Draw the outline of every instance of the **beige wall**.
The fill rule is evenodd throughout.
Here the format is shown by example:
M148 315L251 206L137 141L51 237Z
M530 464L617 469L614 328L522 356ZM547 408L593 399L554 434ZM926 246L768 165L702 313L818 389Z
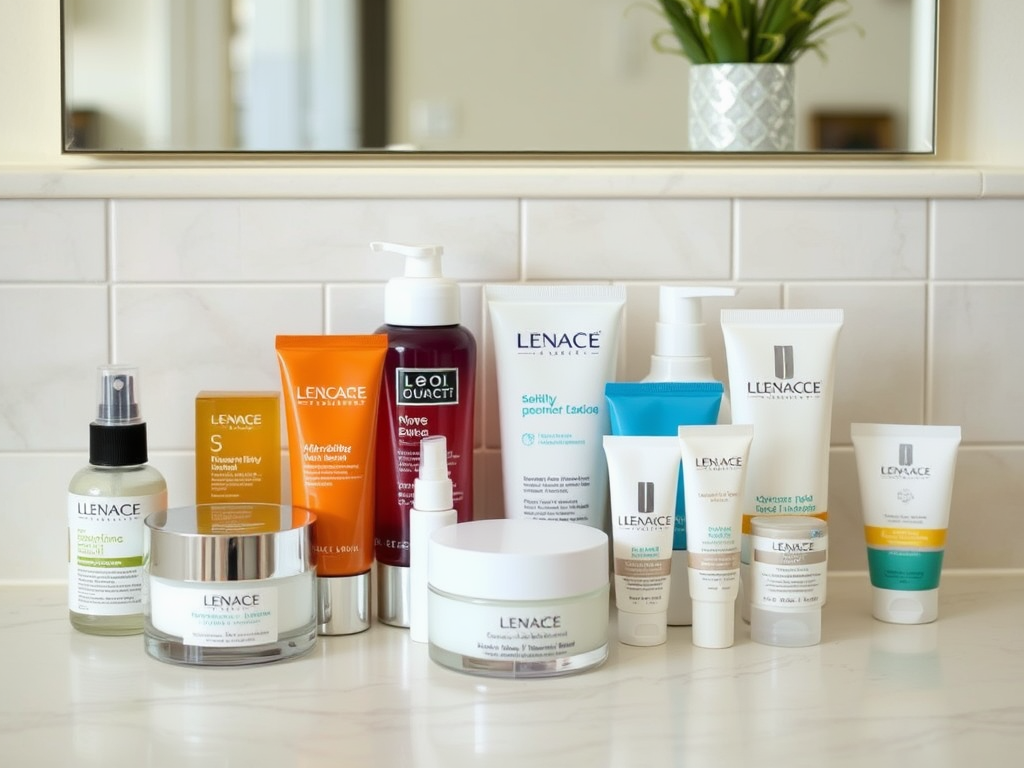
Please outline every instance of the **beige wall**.
M1024 4L1016 0L941 0L939 131L939 158L952 161L1015 166L1024 165L1024 143L1019 138L1019 127L1024 119L1024 96L1017 80L1020 67L1005 64L1019 57L1018 30L1024 27ZM60 156L60 49L58 0L0 0L0 102L4 109L3 131L0 140L0 164L88 164L92 161Z

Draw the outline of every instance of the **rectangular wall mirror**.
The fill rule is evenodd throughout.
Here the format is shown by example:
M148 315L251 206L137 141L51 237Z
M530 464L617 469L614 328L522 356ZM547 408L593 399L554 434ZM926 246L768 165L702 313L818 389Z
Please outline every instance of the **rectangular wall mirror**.
M209 152L642 153L688 152L688 61L681 56L657 51L651 40L668 25L655 0L62 0L64 152ZM850 12L823 43L824 60L811 51L795 62L795 153L934 153L937 0L849 0Z

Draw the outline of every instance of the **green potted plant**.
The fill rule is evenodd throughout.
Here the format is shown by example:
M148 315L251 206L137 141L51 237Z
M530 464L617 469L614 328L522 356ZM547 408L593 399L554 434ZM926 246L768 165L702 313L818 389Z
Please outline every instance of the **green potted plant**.
M852 12L848 0L658 0L659 9L670 26L655 35L653 43L657 51L681 55L690 61L690 149L698 150L791 151L794 147L795 123L793 62L810 50L824 58L823 41L841 28L838 24Z

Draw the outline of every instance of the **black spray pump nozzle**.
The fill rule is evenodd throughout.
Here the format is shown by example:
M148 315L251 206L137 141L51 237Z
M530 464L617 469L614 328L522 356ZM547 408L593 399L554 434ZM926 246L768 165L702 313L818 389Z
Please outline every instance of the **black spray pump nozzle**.
M125 366L111 366L99 368L99 385L97 423L112 426L132 424L142 422L136 383L138 378L137 368Z

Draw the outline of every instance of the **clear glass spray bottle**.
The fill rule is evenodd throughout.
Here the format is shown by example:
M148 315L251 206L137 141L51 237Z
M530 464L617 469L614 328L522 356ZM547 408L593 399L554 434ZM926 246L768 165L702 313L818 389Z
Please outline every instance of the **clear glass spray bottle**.
M68 496L68 543L69 617L74 628L87 633L105 635L124 635L142 633L143 523L147 514L167 509L166 481L158 471L148 465L146 426L141 417L138 395L138 371L135 367L114 365L98 368L98 416L90 425L90 464L76 473L70 482Z

